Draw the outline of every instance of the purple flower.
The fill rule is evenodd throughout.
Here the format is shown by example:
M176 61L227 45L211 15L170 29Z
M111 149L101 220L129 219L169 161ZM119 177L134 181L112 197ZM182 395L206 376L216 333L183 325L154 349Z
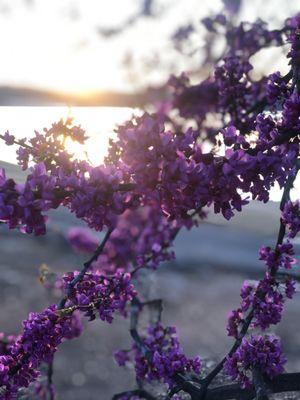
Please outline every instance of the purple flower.
M125 365L130 359L127 351L123 350L118 350L113 353L113 354L116 361L119 366L125 366Z
M158 380L162 380L170 386L174 386L174 375L178 373L194 372L199 374L201 369L201 362L199 357L192 359L185 357L177 336L175 327L168 327L164 328L160 323L154 325L150 325L147 331L147 335L143 338L144 348L141 348L138 344L134 343L130 351L124 352L118 350L116 360L121 366L130 360L134 362L137 378L149 381Z
M295 292L295 284L294 280L290 278L286 278L284 282L277 281L275 275L279 268L289 269L294 265L296 261L293 257L294 251L292 244L287 242L277 246L276 250L273 250L269 247L262 246L260 250L260 259L266 263L268 269L264 276L260 281L253 283L244 282L240 292L241 300L240 306L237 310L233 310L228 317L227 328L228 335L237 338L243 322L247 314L251 310L253 316L251 325L254 327L259 327L263 330L267 329L270 325L280 323L284 305L286 298L292 298Z
M81 333L81 329L78 329L78 322L74 322L76 316L64 315L60 315L55 305L52 305L40 313L30 313L28 319L23 322L23 332L10 345L6 355L0 356L0 386L5 386L8 399L12 398L18 388L27 387L38 378L39 374L38 368L42 362L51 363L55 352L64 339L70 339L77 336Z
M4 137L2 137L6 144L6 145L10 146L14 144L15 142L15 136L8 133L10 132L6 131L3 136Z
M126 316L126 304L136 296L136 292L131 281L131 275L118 269L113 276L105 276L98 271L86 273L82 279L75 286L69 296L66 307L70 307L74 306L85 313L91 321L96 318L96 313L98 312L100 319L111 323L113 320L113 314L117 311ZM71 272L63 276L64 289L68 292L69 285L78 274L77 272Z
M228 357L224 365L224 370L226 374L230 376L232 380L237 380L240 384L242 388L249 388L251 384L251 373L255 367L257 368L270 379L272 379L284 371L284 364L286 363L286 359L282 353L280 341L271 335L267 335L263 336L259 335L255 336L253 335L248 338L244 337L241 344L234 354Z
M113 272L120 268L128 270L134 265L141 266L146 265L153 268L157 267L161 262L172 259L174 255L170 249L172 245L173 238L177 230L177 223L168 222L157 205L149 206L141 207L135 210L126 210L118 219L114 230L102 253L93 265L93 269L105 272Z
M277 246L276 250L271 249L270 247L262 246L259 251L260 259L264 261L269 270L270 271L277 272L279 268L291 269L293 265L295 265L297 261L293 256L295 255L294 249L292 244L288 241L284 243Z
M288 201L285 205L284 209L282 213L282 218L284 223L287 227L289 231L289 236L290 238L294 238L300 230L300 204L299 200L298 200L294 202Z
M96 249L99 241L95 235L88 229L86 228L77 227L73 227L68 230L68 231L66 235L67 240L69 241L73 249L78 252L89 253L93 253Z

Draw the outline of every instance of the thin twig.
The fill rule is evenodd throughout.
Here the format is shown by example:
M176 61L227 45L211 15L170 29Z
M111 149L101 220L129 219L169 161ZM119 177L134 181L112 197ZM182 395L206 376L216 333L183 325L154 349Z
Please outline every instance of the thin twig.
M47 377L47 387L49 395L49 400L54 400L54 396L53 381L53 361L52 361L48 364Z
M68 299L72 294L73 289L77 283L81 281L88 270L91 266L93 262L97 260L100 255L103 251L106 244L113 230L112 228L109 228L104 238L90 259L84 263L83 268L77 276L68 284L66 296L62 299L61 300L58 306L58 309L63 309Z

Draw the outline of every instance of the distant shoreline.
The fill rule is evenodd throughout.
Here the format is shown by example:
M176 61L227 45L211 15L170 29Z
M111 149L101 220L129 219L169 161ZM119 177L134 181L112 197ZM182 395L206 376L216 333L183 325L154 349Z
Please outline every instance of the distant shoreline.
M144 91L135 93L111 92L94 92L87 95L54 92L46 90L35 88L4 86L0 86L0 106L73 106L98 106L133 107L140 107L146 104L150 101L155 101L155 99L162 99L166 96L165 91L161 88L149 88Z

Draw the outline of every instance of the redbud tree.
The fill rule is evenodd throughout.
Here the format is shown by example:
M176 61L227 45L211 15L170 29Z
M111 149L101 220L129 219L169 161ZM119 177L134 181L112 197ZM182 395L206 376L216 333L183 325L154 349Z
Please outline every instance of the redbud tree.
M133 364L137 380L137 388L114 395L114 400L159 399L268 399L270 393L300 390L300 373L284 373L286 358L282 352L280 339L270 333L270 328L281 321L285 303L294 297L296 283L293 268L295 262L293 240L300 230L300 201L290 201L290 193L299 170L300 94L300 14L289 18L280 29L272 30L262 21L234 25L226 13L203 21L206 29L214 35L222 35L226 42L222 56L212 68L209 77L196 84L190 82L188 76L171 77L168 83L173 95L156 106L155 112L134 117L117 128L115 139L111 140L105 162L97 166L75 158L64 146L66 137L83 145L87 135L80 126L74 126L71 120L61 121L30 139L17 139L8 131L0 136L8 146L16 146L18 162L28 173L24 183L17 183L2 170L0 176L0 219L10 229L19 229L26 234L43 235L47 233L47 214L49 210L65 207L92 230L104 232L104 239L98 244L93 234L74 228L69 234L71 246L92 253L79 271L71 271L56 279L55 286L61 290L61 300L36 313L30 313L18 335L1 334L0 377L0 399L15 399L28 392L41 399L52 399L56 397L52 380L52 363L61 343L79 336L83 330L82 319L93 320L98 318L105 323L112 323L116 313L128 318L132 343L131 348L116 350L114 357L119 365ZM244 209L252 198L267 204L270 190L277 183L283 190L280 211L278 237L272 248L262 245L258 256L265 266L265 273L257 283L243 283L240 294L240 304L231 312L224 332L232 337L232 346L216 365L207 372L199 356L190 358L185 355L174 327L164 326L161 321L162 299L146 299L137 291L136 280L142 270L160 268L162 263L174 257L172 244L181 229L190 229L209 213L220 213L227 221ZM277 71L254 80L250 57L265 48L272 46L283 47L288 45L286 56L290 71L284 75ZM154 308L156 317L144 330L140 326L140 317L148 307ZM235 382L219 386L213 382L220 372ZM157 396L148 383L163 383L164 394ZM45 385L39 381L43 364L48 365L48 380ZM179 30L175 39L182 41L192 28Z

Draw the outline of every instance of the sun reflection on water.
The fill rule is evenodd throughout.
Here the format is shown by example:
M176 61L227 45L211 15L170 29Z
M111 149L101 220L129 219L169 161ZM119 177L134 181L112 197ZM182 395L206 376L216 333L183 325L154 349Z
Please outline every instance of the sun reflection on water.
M73 153L76 158L85 159L89 159L93 165L99 165L103 160L107 152L108 144L109 139L114 136L114 130L115 126L129 119L133 113L138 111L131 108L119 107L18 107L0 107L0 132L3 133L7 130L18 138L29 137L33 136L35 130L40 132L46 127L50 127L52 123L57 121L62 118L72 117L75 124L81 124L86 133L89 138L83 146L70 140L66 140L66 145L69 152ZM16 164L16 158L15 147L7 146L0 140L0 160Z

